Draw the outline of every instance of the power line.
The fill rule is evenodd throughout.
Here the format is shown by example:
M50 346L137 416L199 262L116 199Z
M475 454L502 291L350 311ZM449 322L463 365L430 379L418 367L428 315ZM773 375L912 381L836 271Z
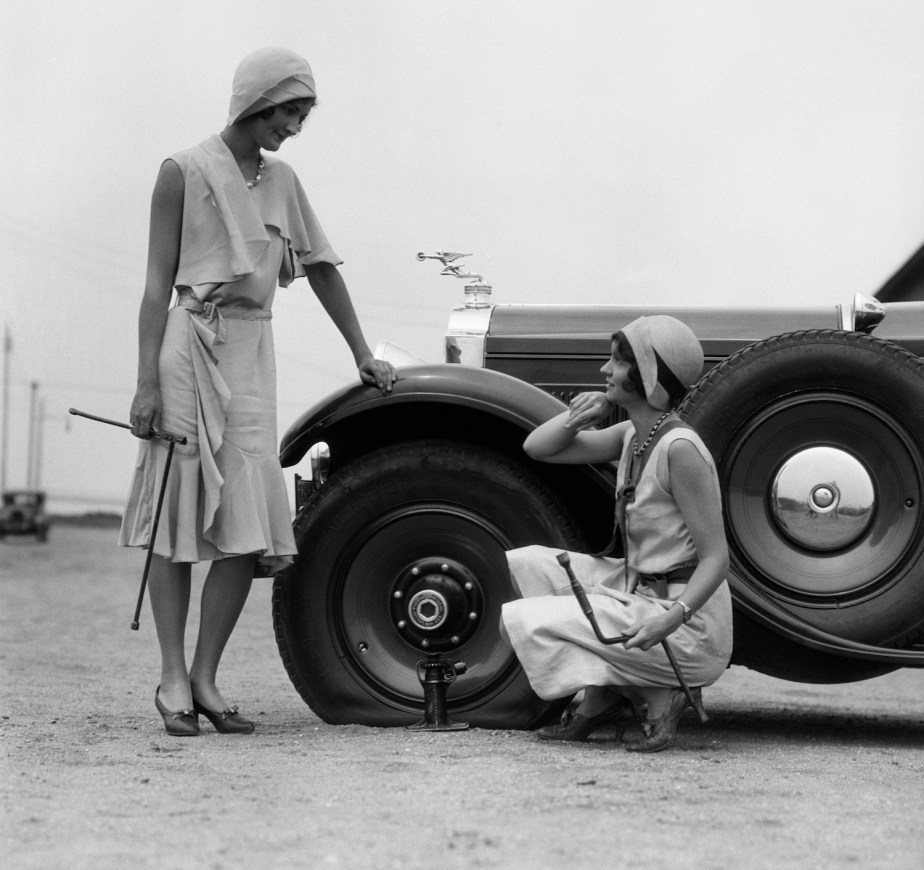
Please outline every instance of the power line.
M106 393L124 395L134 395L134 388L126 386L122 387L109 384L94 383L79 381L46 381L42 380L42 387L54 390L63 390L78 389L101 393Z
M134 395L133 388L90 383L79 381L66 382L62 381L56 381L52 382L40 380L42 387L55 391L78 390L87 392L123 395ZM34 379L14 378L11 385L16 389L28 388Z

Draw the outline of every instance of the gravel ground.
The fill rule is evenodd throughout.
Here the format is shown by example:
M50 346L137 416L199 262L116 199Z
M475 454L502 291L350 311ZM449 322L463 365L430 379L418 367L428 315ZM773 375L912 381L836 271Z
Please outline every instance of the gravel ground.
M144 553L116 549L114 530L57 525L45 546L26 539L0 542L0 826L5 866L16 868L354 868L634 868L887 868L924 868L924 671L903 670L865 683L818 686L781 682L735 667L704 695L712 720L704 726L686 719L676 748L650 757L626 753L605 734L585 745L545 745L526 732L480 730L443 734L325 724L312 714L291 687L277 654L270 619L270 582L258 581L224 659L222 686L259 725L252 737L220 737L205 723L201 738L167 738L152 703L159 658L148 610L138 633L129 630Z

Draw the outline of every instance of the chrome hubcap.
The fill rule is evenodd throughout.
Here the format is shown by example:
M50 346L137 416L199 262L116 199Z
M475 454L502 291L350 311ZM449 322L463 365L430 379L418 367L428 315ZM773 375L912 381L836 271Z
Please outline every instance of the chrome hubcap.
M864 465L846 451L830 447L813 447L794 454L784 462L773 481L771 496L771 512L780 530L791 540L807 549L826 552L841 549L858 540L868 528L873 517L876 505L875 491L871 477Z

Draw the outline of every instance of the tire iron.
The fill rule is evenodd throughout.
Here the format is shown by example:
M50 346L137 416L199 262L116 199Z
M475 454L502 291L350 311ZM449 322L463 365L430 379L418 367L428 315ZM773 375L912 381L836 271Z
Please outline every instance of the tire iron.
M630 639L630 635L622 635L611 637L604 636L598 624L591 605L582 586L576 577L571 566L570 557L567 552L561 552L556 557L559 563L567 573L572 590L583 612L587 618L597 638L601 643L609 645L620 643L624 643ZM708 717L700 704L696 702L681 671L667 638L660 642L688 703L693 709L702 723L708 722Z

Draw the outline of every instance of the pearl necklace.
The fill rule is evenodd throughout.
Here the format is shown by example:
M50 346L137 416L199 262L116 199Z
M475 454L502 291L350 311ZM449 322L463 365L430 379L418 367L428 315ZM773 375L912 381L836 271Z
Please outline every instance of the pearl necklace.
M245 182L248 189L251 189L257 185L262 179L262 173L265 166L264 160L260 158L257 165L257 172L254 179Z
M645 441L640 448L635 442L633 445L633 453L635 457L640 457L645 451L651 442L655 434L664 421L671 413L673 409L668 409L655 423L651 429Z

